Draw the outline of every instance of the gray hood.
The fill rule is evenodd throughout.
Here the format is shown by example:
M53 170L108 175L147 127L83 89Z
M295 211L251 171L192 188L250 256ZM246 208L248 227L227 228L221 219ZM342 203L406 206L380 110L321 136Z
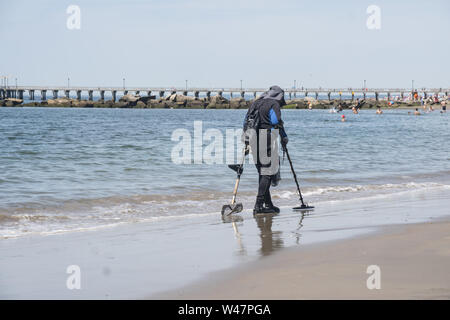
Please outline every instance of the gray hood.
M277 100L280 104L281 107L285 105L286 105L286 103L284 97L284 90L282 90L279 86L275 85L273 86L271 86L268 91L264 92L260 97L260 99L270 99Z

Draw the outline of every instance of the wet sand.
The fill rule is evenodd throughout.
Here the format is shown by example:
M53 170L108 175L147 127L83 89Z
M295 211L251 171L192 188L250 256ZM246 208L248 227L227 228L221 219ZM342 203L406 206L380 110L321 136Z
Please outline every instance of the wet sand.
M381 234L345 240L330 244L290 249L221 275L217 274L204 281L175 292L167 293L159 297L175 299L450 299L450 219L446 221L388 228ZM368 289L366 283L369 276L366 272L369 265L377 265L380 269L380 289Z
M123 224L116 227L43 236L32 236L0 240L0 299L67 299L216 298L288 298L361 298L365 297L386 298L449 298L449 223L436 223L449 216L450 190L447 186L353 199L316 202L316 210L302 215L285 206L279 215L253 217L249 208L232 220L222 221L218 212L201 213L180 219L173 217L156 221ZM368 264L379 264L382 272L382 289L375 292L365 289L366 269ZM81 290L69 290L66 285L68 277L67 268L72 265L80 266L81 273Z

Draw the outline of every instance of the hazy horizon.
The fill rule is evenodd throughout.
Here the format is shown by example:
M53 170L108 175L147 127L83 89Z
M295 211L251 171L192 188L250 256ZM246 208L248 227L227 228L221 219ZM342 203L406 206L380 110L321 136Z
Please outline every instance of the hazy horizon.
M8 76L11 85L17 77L19 85L67 85L67 77L73 86L121 86L124 77L128 87L184 87L187 79L189 87L239 87L242 79L244 87L264 88L276 83L283 87L292 87L295 79L298 87L362 87L363 80L367 80L367 87L392 87L410 88L413 79L415 87L450 87L448 56L450 48L448 41L450 3L446 1L356 1L336 2L328 1L280 1L276 3L265 1L228 1L224 3L204 0L180 1L48 1L26 1L20 0L0 3L0 35L4 43L0 61L0 76ZM369 30L365 24L369 16L366 12L368 5L377 5L381 11L381 29ZM81 11L80 29L70 30L65 23L70 15L66 12L68 5L78 5Z

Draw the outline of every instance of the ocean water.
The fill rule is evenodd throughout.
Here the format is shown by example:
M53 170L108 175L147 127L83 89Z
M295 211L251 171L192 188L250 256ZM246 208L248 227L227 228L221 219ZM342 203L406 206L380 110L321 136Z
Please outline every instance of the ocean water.
M227 129L237 129L241 127L246 110L122 109L0 108L0 238L11 238L107 228L121 224L186 219L203 215L217 215L219 220L221 206L230 201L236 175L224 164L175 164L170 156L177 142L170 139L175 129L186 129L194 137L194 121L202 121L203 133L208 129L217 129L225 136ZM341 115L324 110L284 110L282 113L290 141L288 145L305 199L315 205L331 201L345 201L349 199L374 197L378 199L396 193L427 189L450 188L450 145L449 114L442 114L437 111L416 116L408 114L408 110L387 110L379 116L372 110L362 110L358 116L344 110L348 122L340 122ZM299 202L287 159L282 165L280 186L272 189L274 204L289 206ZM238 197L247 210L253 207L257 187L257 174L253 165L245 164ZM204 148L210 143L204 140Z

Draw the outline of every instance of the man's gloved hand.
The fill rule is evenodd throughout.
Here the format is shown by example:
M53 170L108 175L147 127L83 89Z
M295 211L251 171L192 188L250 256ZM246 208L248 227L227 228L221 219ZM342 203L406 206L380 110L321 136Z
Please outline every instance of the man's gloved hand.
M286 148L286 146L289 140L287 136L281 138L281 144L284 151Z

